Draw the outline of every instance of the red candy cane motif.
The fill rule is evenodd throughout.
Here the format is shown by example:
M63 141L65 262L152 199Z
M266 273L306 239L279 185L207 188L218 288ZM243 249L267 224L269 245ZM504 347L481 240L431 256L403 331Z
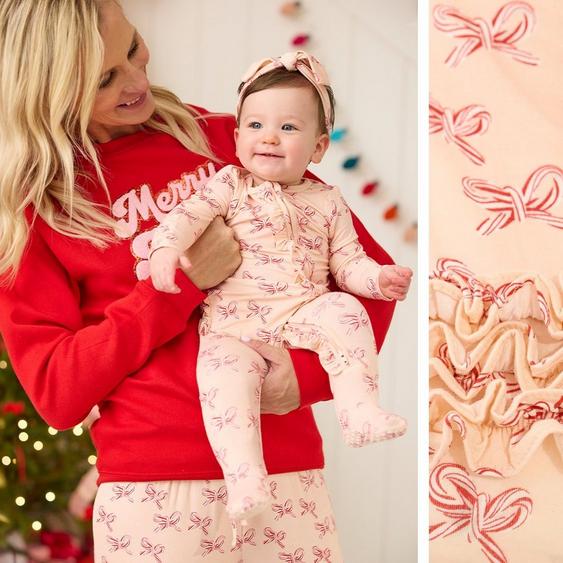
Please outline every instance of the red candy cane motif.
M229 407L223 415L212 417L212 425L216 427L219 430L229 427L236 428L241 428L234 422L237 415L237 411L236 407Z
M163 563L159 556L162 554L165 549L165 546L161 544L156 544L153 546L147 538L143 537L141 540L141 545L144 549L138 554L143 555L153 555L157 563Z
M217 307L217 311L221 318L224 320L228 319L230 316L236 319L240 319L237 313L237 304L235 301L231 301L226 305L221 305Z
M306 493L313 486L317 486L314 472L309 470L303 474L299 473L299 480L303 486Z
M314 557L315 555L314 563L323 563L321 562L331 563L330 556L331 558L331 550L328 548L323 549L317 546L313 546L312 550Z
M267 544L273 542L283 549L285 548L285 544L283 542L286 536L286 532L282 530L277 532L270 527L266 527L263 532L266 539L263 540L263 544Z
M523 524L532 510L533 502L524 489L510 488L491 499L487 493L479 493L464 467L451 463L437 465L430 475L430 501L448 520L430 526L430 540L448 536L467 528L468 541L474 540L478 542L483 553L491 563L508 563L503 551L491 538L491 533L517 528Z
M363 382L366 383L366 390L368 393L372 393L377 391L378 389L378 380L377 375L374 375L366 373L363 376Z
M95 522L101 522L105 523L109 531L112 532L113 530L111 524L115 521L116 515L113 513L107 513L102 505L98 508L98 512L99 518Z
M221 502L226 505L227 503L227 490L225 485L219 487L217 491L207 488L202 489L202 494L206 499L203 504L205 507L215 502Z
M239 361L239 357L233 354L228 354L223 357L214 357L210 359L206 364L214 370L212 371L216 371L219 369L229 367L233 371L239 371L235 366Z
M191 512L190 517L190 521L193 523L188 527L188 531L199 528L206 535L210 534L209 533L207 528L212 524L212 520L209 516L201 517L195 512Z
M357 332L361 327L365 327L369 324L369 320L364 310L362 310L358 313L350 313L342 314L338 316L338 320L339 324L348 326L347 333L349 335L353 332Z
M464 439L466 434L466 428L465 423L461 416L454 411L450 411L445 417L444 421L450 428L455 429L459 432L461 438Z
M272 497L273 498L277 500L277 493L276 495L277 487L277 482L273 481L270 481L269 484L270 494Z
M272 511L276 513L275 520L279 520L286 515L296 518L295 514L293 514L293 502L289 499L284 502L283 506L282 504L275 504L275 503L271 505Z
M514 377L514 372L504 371L481 372L480 364L478 362L468 374L461 374L456 371L449 357L447 344L443 343L439 348L436 358L440 360L452 374L454 378L463 390L467 393L473 389L478 389L484 387L492 380L501 379L505 381L507 394L514 394L520 391L520 387L517 381L509 381L509 376Z
M147 484L145 491L146 497L142 499L141 503L142 502L150 501L154 501L158 508L158 509L162 509L162 503L166 498L168 494L165 490L156 490L153 484Z
M258 317L261 319L262 323L267 324L267 316L272 312L272 307L265 305L262 306L254 301L249 301L247 305L247 309L249 312L246 316L246 318L251 318Z
M453 49L444 62L454 68L465 58L480 48L499 51L510 56L516 61L530 65L537 65L539 60L530 53L517 48L515 44L530 33L535 23L535 15L532 6L525 2L509 2L499 9L491 22L479 17L472 19L463 15L453 7L445 5L437 5L433 12L434 24L437 29L463 42Z
M290 295L287 292L289 286L288 283L279 281L270 283L265 281L258 284L259 289L272 296L278 294L282 293L286 295Z
M304 551L302 548L298 548L292 553L280 552L278 555L279 559L285 563L299 563L304 561Z
M242 548L244 544L248 544L253 546L257 546L254 540L255 534L255 529L251 528L246 531L241 537L237 535L236 540L235 546L229 551L233 552Z
M521 403L517 408L513 416L502 424L502 426L510 427L514 427L511 438L511 445L517 444L523 437L528 430L538 421L552 419L563 425L563 395L552 405L545 401L539 401L533 404Z
M214 401L216 397L218 392L218 388L212 388L205 392L200 392L199 398L201 405L207 405L211 409L215 409L215 405L213 401Z
M445 138L448 143L454 143L461 151L466 156L474 163L480 165L484 164L486 159L463 138L477 134L482 135L487 131L491 118L490 113L485 110L483 106L475 105L469 105L456 112L449 108L444 108L435 100L431 98L429 106L429 119L430 123L429 130L430 134L434 134L442 131Z
M182 531L181 530L178 525L181 519L181 514L179 511L175 511L169 516L157 514L153 515L153 521L156 525L154 529L155 532L162 531L168 528L173 528L178 531Z
M214 540L201 539L200 546L203 549L202 554L203 557L209 555L215 551L222 553L224 553L223 545L225 540L225 535L220 535Z
M133 554L128 548L131 542L131 535L125 535L120 538L118 538L111 536L106 537L107 541L110 545L109 550L111 552L115 552L119 550L123 550L129 554Z
M462 262L456 259L450 258L441 258L437 260L436 269L431 273L430 279L435 278L450 282L462 290L463 297L471 297L482 298L484 302L492 302L495 298L495 289L489 284L484 284L477 279L472 271Z
M226 479L230 481L231 483L235 484L242 479L247 479L250 467L249 463L243 463L238 466L236 470L232 472L225 475Z
M130 504L134 502L131 496L135 490L135 486L133 483L129 483L123 487L123 485L115 484L112 487L112 491L115 495L109 500L114 501L123 498L127 499Z
M310 514L315 518L318 518L318 516L316 512L315 513L316 508L316 504L314 501L308 502L305 499L301 498L299 500L299 504L302 509L301 513L301 517L302 516L309 513Z
M315 529L319 531L319 538L324 537L328 533L334 533L335 529L333 521L329 517L325 517L323 521L315 523Z
M489 235L498 229L502 229L515 221L521 222L526 219L530 219L542 221L555 228L563 229L563 218L550 214L549 209L554 206L559 198L560 191L563 187L563 171L557 166L547 165L539 168L530 175L521 191L511 186L499 187L480 179L473 179L466 177L462 180L464 194L471 199L496 215L492 218L486 219L476 228L481 235ZM551 179L551 185L547 184Z

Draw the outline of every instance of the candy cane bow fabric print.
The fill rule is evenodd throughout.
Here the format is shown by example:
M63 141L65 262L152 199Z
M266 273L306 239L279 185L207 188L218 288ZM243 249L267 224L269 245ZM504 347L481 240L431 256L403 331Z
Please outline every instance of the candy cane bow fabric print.
M500 8L492 18L480 17L469 17L450 5L440 5L436 6L433 13L434 25L438 30L447 34L455 40L456 45L448 56L445 62L452 67L456 67L467 57L479 49L494 50L510 56L516 61L530 65L538 64L538 59L530 53L517 47L518 43L531 33L535 23L535 15L533 7L525 2L509 2Z

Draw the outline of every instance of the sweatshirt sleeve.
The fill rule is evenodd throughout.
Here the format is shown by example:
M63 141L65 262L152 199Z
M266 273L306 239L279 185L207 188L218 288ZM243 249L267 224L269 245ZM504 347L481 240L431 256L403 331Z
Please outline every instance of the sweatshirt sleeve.
M113 302L106 308L103 320L97 324L84 326L79 305L80 297L78 284L72 280L38 232L34 230L31 235L14 284L0 289L0 332L4 340L16 374L34 406L47 423L58 429L69 428L81 422L94 405L102 401L122 380L142 367L153 350L180 334L185 328L190 315L206 295L193 285L187 276L178 271L176 280L182 291L178 294L168 294L156 291L150 282L138 281L129 294Z
M317 354L308 350L294 349L290 353L299 384L301 397L301 407L307 407L319 401L331 400L332 396L327 375L320 364ZM381 349L393 315L396 302L392 301L375 300L362 297L358 297L368 313L373 329L378 350ZM394 264L393 260L380 245L376 243L356 216L351 212L352 225L358 237L358 242L363 248L367 256L380 264ZM332 278L330 285L331 291L338 291L336 284Z

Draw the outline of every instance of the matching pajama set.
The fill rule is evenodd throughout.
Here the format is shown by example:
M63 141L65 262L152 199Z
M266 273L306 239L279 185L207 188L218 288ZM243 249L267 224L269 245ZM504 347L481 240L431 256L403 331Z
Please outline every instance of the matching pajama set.
M102 416L90 427L97 453L98 489L93 517L96 563L132 561L167 563L204 562L262 563L266 561L338 563L342 560L327 490L322 478L323 445L310 408L311 403L332 398L327 379L316 354L302 349L290 349L300 388L302 407L284 416L260 415L263 453L269 476L270 507L238 529L233 546L231 523L225 509L227 494L223 474L206 436L196 376L198 362L200 307L207 296L179 271L176 281L183 291L173 295L155 290L148 273L149 242L156 227L179 202L208 183L220 167L205 157L186 150L176 139L162 132L140 131L97 146L111 201L110 212L116 223L116 240L104 248L54 232L40 216L32 223L30 237L13 285L0 287L0 330L19 380L41 416L54 428L67 429L79 424L96 404ZM199 122L215 154L223 162L237 163L233 142L234 118L189 108L203 116ZM377 343L382 344L395 303L367 299L363 302L373 325ZM77 161L78 180L86 194L102 206L107 206L107 195L88 162ZM354 217L355 226L369 255L386 264L391 260ZM237 313L241 319L252 321L253 313L246 309ZM236 423L245 429L250 422L237 415ZM217 402L217 416L226 419ZM258 309L255 321L266 312ZM207 385L207 400L214 400Z

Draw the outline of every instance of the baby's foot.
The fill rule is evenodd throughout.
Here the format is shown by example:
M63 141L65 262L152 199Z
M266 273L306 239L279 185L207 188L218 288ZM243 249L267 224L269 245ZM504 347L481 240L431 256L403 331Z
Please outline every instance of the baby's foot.
M243 520L259 514L269 506L270 494L266 487L267 474L263 468L252 468L247 464L242 464L237 475L227 473L226 478L228 495L227 512L231 520Z
M362 447L368 444L400 437L406 432L407 424L405 419L398 415L389 413L379 408L370 412L354 412L355 417L349 411L345 410L340 412L339 419L343 432L344 442L351 447ZM364 410L365 405L357 405L360 411Z

